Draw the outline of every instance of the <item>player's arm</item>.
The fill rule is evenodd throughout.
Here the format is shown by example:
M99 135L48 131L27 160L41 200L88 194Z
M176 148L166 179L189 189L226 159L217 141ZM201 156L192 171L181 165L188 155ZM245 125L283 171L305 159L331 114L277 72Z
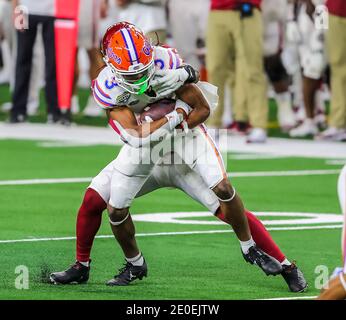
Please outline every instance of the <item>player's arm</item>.
M193 128L206 121L210 114L210 108L209 104L200 89L194 84L187 84L177 90L176 94L178 98L184 102L192 108L192 110L189 115L186 121L189 128Z
M123 141L127 143L133 147L138 148L147 145L151 142L159 141L169 133L173 131L175 127L183 121L185 116L185 111L180 107L166 115L162 118L149 123L148 121L141 124L138 124L134 114L130 108L124 106L107 110L107 114L111 125L120 135Z

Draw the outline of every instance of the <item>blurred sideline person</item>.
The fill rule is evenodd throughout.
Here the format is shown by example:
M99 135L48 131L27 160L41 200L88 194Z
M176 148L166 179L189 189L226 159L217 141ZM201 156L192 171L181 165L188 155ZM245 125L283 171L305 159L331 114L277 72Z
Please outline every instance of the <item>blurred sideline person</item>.
M27 105L30 79L32 68L33 49L37 33L38 26L42 25L42 34L45 56L45 96L47 103L47 122L59 122L61 117L58 106L57 97L56 64L55 59L54 26L54 0L43 0L39 1L33 0L13 0L14 6L21 5L25 6L28 10L29 14L24 16L28 23L28 29L22 27L16 30L17 38L17 46L16 65L14 85L14 90L12 98L13 104L10 114L9 123L17 123L26 121L27 115Z
M305 111L305 118L302 124L293 129L289 133L291 137L303 137L311 135L314 136L319 132L319 126L325 127L325 118L324 114L325 110L324 102L322 101L320 89L322 83L322 79L327 66L327 61L325 51L324 30L315 27L315 5L322 4L325 0L296 0L292 8L296 11L293 15L293 20L288 22L287 27L287 36L291 42L295 42L298 48L300 63L303 70L303 81L302 85L303 99Z
M207 46L207 64L208 80L219 88L219 94L220 96L219 105L213 116L209 119L208 124L213 127L221 127L222 117L224 110L223 102L224 100L224 86L232 69L235 69L235 87L232 93L232 98L234 111L235 121L244 120L237 117L238 111L242 112L242 116L248 115L250 124L252 128L247 138L247 142L265 142L267 137L268 104L266 94L266 82L264 74L263 61L263 25L261 12L260 10L261 0L242 1L230 0L211 0L211 9L208 20L207 38L206 42ZM245 100L241 95L245 93Z
M99 20L107 17L108 4L108 0L80 0L79 22L78 35L78 49L82 48L86 49L87 54L89 61L89 74L90 86L92 80L96 78L100 70L105 64L102 59L99 47L100 42L99 35ZM79 64L78 58L75 68L75 81L74 96L72 97L71 108L71 112L75 114L80 112L80 109L78 97L78 90L77 85L79 77ZM84 115L92 117L104 115L98 108L95 108L95 102L90 94L85 108L83 111Z
M167 34L167 22L165 9L164 5L166 0L114 0L117 6L117 21L127 21L136 25L141 29L142 29L148 39L154 44L163 44L166 42Z
M210 0L168 0L169 23L174 43L174 47L178 50L185 62L193 66L195 69L200 70L203 65L199 54L201 47L204 47L206 35L207 24L210 5Z
M345 165L339 177L338 184L338 193L340 202L340 206L342 210L344 217L344 223L341 241L342 255L343 268L336 268L330 280L325 287L321 291L318 300L346 300L346 167Z
M13 91L14 83L15 71L16 50L17 46L16 41L16 36L13 17L13 9L14 11L12 0L1 0L0 20L3 30L3 39L7 45L4 49L9 48L9 57L4 62L6 63L5 67L8 74L8 80L10 84L10 90ZM30 79L28 98L26 107L27 111L27 115L33 115L38 112L39 104L39 96L40 90L43 86L43 79L44 67L42 66L43 54L43 48L40 25L38 28L38 35L36 39L33 51L33 60L32 62L33 66ZM11 110L12 106L12 102L6 102L0 107L3 111L7 112Z
M346 1L342 0L327 0L327 7L329 11L329 28L327 31L327 48L329 61L331 69L331 103L329 121L329 128L323 132L321 134L318 138L327 140L346 141Z
M293 128L296 124L295 117L292 106L292 100L289 88L290 82L290 78L283 64L281 56L284 45L284 34L287 11L287 0L263 0L262 4L262 8L264 32L264 62L265 70L275 92L275 98L278 108L277 116L280 128L284 132L286 132Z

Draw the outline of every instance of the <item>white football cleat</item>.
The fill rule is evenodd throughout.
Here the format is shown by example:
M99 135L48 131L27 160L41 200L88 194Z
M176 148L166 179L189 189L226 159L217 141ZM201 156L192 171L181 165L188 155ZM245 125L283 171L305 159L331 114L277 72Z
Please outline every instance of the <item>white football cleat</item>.
M316 136L316 140L320 140L339 141L345 141L346 139L346 129L340 129L333 127L329 127L329 128L325 130L318 135Z
M265 143L267 139L267 135L266 130L265 130L261 128L253 128L247 137L246 142L249 143Z
M312 119L308 118L306 119L305 119L303 123L296 128L292 129L289 133L290 137L296 138L299 137L304 137L312 135L314 136L315 135L319 132L318 131L317 127Z
M287 132L296 126L295 114L294 113L292 109L284 109L280 108L278 111L278 119L279 125L282 130L282 131Z
M87 105L83 111L83 115L85 116L92 117L97 117L104 116L105 114L101 108L97 106L92 97L90 96L89 96Z

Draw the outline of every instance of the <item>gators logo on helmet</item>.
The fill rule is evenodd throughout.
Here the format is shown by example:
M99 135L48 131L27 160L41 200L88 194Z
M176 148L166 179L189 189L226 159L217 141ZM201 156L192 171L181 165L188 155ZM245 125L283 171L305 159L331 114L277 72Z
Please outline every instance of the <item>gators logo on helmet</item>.
M119 85L120 86L129 92L135 94L142 94L147 90L149 81L153 75L155 70L153 55L153 49L151 45L144 35L143 32L133 25L127 22L120 22L108 28L103 38L101 51L103 55L104 60L113 72Z

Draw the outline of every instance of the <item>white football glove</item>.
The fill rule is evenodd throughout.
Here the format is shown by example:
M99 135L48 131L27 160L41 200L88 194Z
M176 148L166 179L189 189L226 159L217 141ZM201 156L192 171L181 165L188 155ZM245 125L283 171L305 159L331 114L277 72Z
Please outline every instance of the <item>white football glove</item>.
M295 21L288 21L286 27L286 37L289 42L294 43L299 43L303 40L302 39L297 22Z
M166 97L172 94L182 86L183 86L189 75L187 71L182 68L171 70L159 70L155 72L155 78L151 81L150 85L157 95L157 97Z

